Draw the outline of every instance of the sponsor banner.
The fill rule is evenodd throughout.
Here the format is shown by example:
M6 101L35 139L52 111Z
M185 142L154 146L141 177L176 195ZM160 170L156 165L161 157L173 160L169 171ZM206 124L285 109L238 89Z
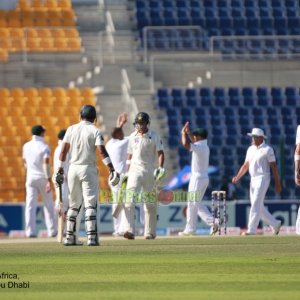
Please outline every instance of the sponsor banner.
M186 203L178 202L174 202L168 205L158 205L158 222L157 226L159 235L174 233L184 229L186 222ZM0 233L8 234L10 231L14 231L17 236L17 231L24 230L24 203L19 204L0 204ZM276 200L272 201L266 201L265 205L274 217L282 221L282 226L295 226L298 211L299 201L285 200ZM250 207L249 201L243 200L238 201L228 201L227 206L227 227L236 227L244 229L247 225ZM112 206L109 204L101 204L98 216L99 227L101 233L111 233L113 230ZM136 206L136 226L137 230L142 230L144 222L144 216L143 205L141 204ZM43 206L39 203L37 210L37 231L45 230ZM207 225L198 216L197 230L205 231L209 229ZM84 216L81 222L81 231L84 235ZM209 201L202 202L210 208L211 202ZM266 227L266 224L261 223L261 228ZM292 229L288 232L293 233ZM221 215L224 218L222 210Z

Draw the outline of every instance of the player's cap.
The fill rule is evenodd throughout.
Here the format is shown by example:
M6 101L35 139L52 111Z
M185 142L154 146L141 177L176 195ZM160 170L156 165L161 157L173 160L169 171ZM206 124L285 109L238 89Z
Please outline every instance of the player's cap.
M253 128L251 133L247 133L248 136L255 137L263 137L264 139L268 138L264 135L264 131L262 129L258 128Z
M204 128L197 128L193 130L192 133L192 134L196 136L200 136L205 139L206 139L208 134L206 129Z
M44 132L47 130L41 125L36 125L34 126L33 126L31 130L32 134L32 135L36 135L39 136Z
M96 110L94 106L90 105L85 105L81 108L80 115L82 119L91 120L95 120L97 116L96 115Z
M66 129L61 129L63 130L60 130L57 136L59 140L63 140L64 137L66 132Z

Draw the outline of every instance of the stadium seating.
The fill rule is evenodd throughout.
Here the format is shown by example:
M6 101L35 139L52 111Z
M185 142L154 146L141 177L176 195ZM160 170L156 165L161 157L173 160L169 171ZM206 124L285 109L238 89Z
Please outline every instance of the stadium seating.
M214 49L222 52L224 56L237 59L236 54L251 53L255 58L265 56L269 54L275 54L285 58L290 51L294 53L299 53L299 47L295 45L300 43L296 37L296 43L283 37L287 35L300 35L300 10L298 1L272 1L259 5L254 1L219 1L215 0L207 1L198 1L190 0L182 1L172 0L164 1L156 0L152 1L144 0L140 0L136 2L136 14L137 25L141 37L146 34L147 42L147 46L149 50L204 50L209 48L209 39L214 36L226 38L220 42L220 39L215 41L214 45ZM181 36L181 28L177 27L172 30L174 34L170 35L170 28L164 28L160 29L160 34L151 34L157 30L153 27L151 30L143 31L145 26L200 26L198 30L190 28L190 39L188 43L184 43L184 37ZM253 40L246 39L241 48L238 44L238 41L233 38L236 36L251 36ZM268 36L275 36L281 36L280 40L272 39ZM266 36L264 40L257 36ZM185 28L185 33L189 30ZM273 42L274 46L270 46Z
M57 144L57 134L61 128L66 128L70 125L78 122L78 114L82 105L87 104L95 105L95 97L92 88L77 89L53 88L35 88L14 88L10 89L4 88L0 88L1 107L0 112L0 153L1 157L0 164L1 171L0 176L0 202L9 201L24 201L25 193L25 170L22 160L22 145L31 138L31 127L36 124L42 124L47 130L45 140L50 145L52 155ZM107 182L108 173L106 167L100 162L100 184L102 188L109 189Z
M75 23L76 19L70 0L49 0L45 1L39 0L34 1L24 0L19 0L16 9L7 11L0 9L0 43L2 47L0 54L0 61L7 61L10 52L28 51L29 52L77 52L81 51L81 40Z
M297 111L297 101L300 96L299 88L290 86L285 88L275 87L269 88L263 87L253 88L249 87L239 88L234 87L226 88L219 87L213 88L203 87L198 89L158 88L156 95L158 106L166 111L169 127L169 147L178 149L179 161L181 168L190 163L190 155L188 151L182 151L179 135L181 127L186 121L190 121L192 128L199 127L207 127L209 132L209 144L211 148L210 164L215 165L221 169L218 175L219 183L223 174L230 176L235 174L244 160L247 148L252 140L245 134L255 127L260 127L264 129L268 138L268 142L274 147L278 161L282 145L287 151L283 153L285 161L285 173L293 174L293 152L295 136L295 130L300 121ZM245 197L246 189L238 189L239 198ZM283 193L285 197L293 195L293 191L284 189ZM272 186L269 195L275 192Z

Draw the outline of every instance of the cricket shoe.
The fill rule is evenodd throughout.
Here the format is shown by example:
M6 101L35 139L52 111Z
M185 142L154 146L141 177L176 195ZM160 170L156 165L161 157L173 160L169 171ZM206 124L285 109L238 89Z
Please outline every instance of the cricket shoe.
M150 240L152 240L156 238L156 236L152 234L148 234L150 235L145 236L145 239Z
M221 225L217 224L214 224L211 228L210 236L211 235L212 236L216 234L219 230L219 226Z
M135 235L133 233L126 231L123 236L125 236L123 237L130 240L134 240L135 239Z
M249 232L244 232L243 231L242 236L252 236L257 234L250 232Z
M99 241L94 239L93 237L92 239L88 239L87 242L87 246L100 246Z
M276 226L272 227L273 235L278 235L280 231L282 225L280 220L279 222Z
M193 231L190 232L184 231L180 232L178 232L178 235L181 236L194 236L197 234Z

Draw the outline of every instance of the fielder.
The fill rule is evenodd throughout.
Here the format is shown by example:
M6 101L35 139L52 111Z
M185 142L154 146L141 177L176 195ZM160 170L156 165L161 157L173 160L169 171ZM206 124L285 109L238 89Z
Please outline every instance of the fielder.
M297 128L296 139L296 145L294 154L295 168L294 172L295 180L295 184L298 186L300 186L300 126L299 124ZM296 222L296 232L299 236L300 234L300 208L299 206Z
M186 122L181 131L181 141L183 146L187 149L192 152L191 169L191 176L188 189L187 217L185 230L177 234L183 236L195 235L197 222L197 213L204 222L211 227L211 235L215 234L218 230L219 226L218 222L214 223L212 215L208 209L201 201L202 200L209 183L208 171L210 150L207 144L207 131L203 128L198 128L192 131L190 129L189 122Z
M107 142L106 147L108 153L116 170L119 174L124 175L127 169L126 165L128 142L129 141L128 137L124 137L123 126L127 122L128 118L127 113L123 113L119 115L116 126L112 130L111 134L112 138ZM118 204L120 188L120 183L115 186L110 186L112 193L113 201L112 208L112 212L117 211L115 210L120 209L116 217L113 218L113 225L114 229L113 236L124 236L123 222L124 216L123 205L122 203Z
M155 182L163 178L165 174L164 163L164 156L163 145L159 135L153 130L149 129L150 122L150 118L148 114L144 112L139 112L135 118L134 125L136 130L130 135L129 139L127 165L128 175L126 191L125 216L125 230L124 237L128 239L135 239L135 203L141 200L144 204L145 216L144 235L146 239L155 239L156 235L157 211L156 191L154 190ZM156 159L158 159L158 168L156 168Z
M58 137L58 144L56 148L55 149L53 159L53 168L54 170L53 181L55 188L56 198L55 205L55 209L58 215L60 209L59 190L59 188L55 180L55 175L58 171L59 167L59 156L61 152L63 140L64 137L66 132L66 129L61 129L63 130L60 130L57 137ZM63 210L63 215L66 216L69 205L69 191L67 179L68 169L69 171L69 166L70 154L68 153L66 157L65 163L64 166L64 182L62 185ZM82 208L79 213L76 222L76 244L78 245L82 245L82 242L78 240L80 228L80 224L82 217L83 208Z
M274 235L278 235L281 227L281 221L274 218L264 206L264 199L270 183L270 168L271 168L275 183L275 189L277 193L281 193L281 186L278 173L275 156L273 148L266 144L265 141L266 137L262 129L258 128L253 128L251 133L247 134L252 137L252 145L248 148L244 164L240 168L236 176L232 178L232 183L235 185L248 170L251 178L250 185L250 198L251 206L249 215L248 230L243 235L255 235L260 219L271 226Z
M68 153L70 150L70 165L68 173L68 183L70 194L69 208L67 214L67 232L64 244L66 246L76 245L76 236L75 232L77 216L83 203L85 208L85 218L87 241L88 246L99 246L99 236L97 224L97 214L99 187L98 182L98 171L96 165L96 149L98 149L102 158L104 164L108 167L110 174L109 179L112 186L116 185L119 181L119 174L115 171L104 145L104 140L99 130L94 124L97 118L95 107L90 105L84 105L80 112L80 122L74 125L70 126L67 130L63 140L62 149L59 158L59 168L56 176L56 180L59 184L61 175L64 174L64 165Z
M36 214L38 199L38 195L41 194L44 202L44 211L45 221L49 237L53 237L56 236L57 232L56 224L54 214L54 207L51 187L50 164L50 147L45 143L44 138L46 130L43 126L37 125L32 127L32 140L24 144L23 149L23 159L26 170L26 194L25 217L25 232L27 237L37 237L36 226Z

